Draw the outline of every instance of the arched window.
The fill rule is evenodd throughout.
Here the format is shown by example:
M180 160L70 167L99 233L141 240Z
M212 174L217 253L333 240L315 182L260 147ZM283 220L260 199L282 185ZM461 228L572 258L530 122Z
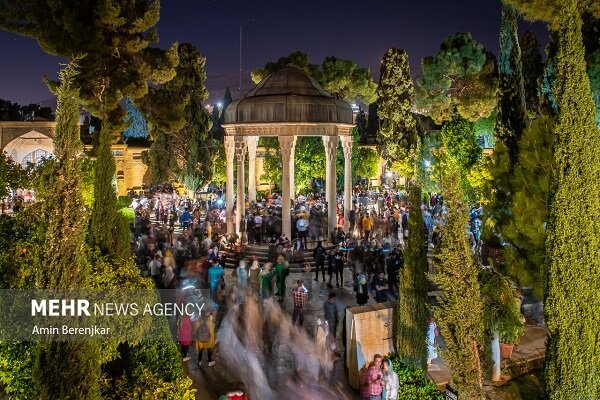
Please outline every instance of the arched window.
M30 163L35 164L37 164L44 159L49 159L53 157L53 154L42 149L38 149L26 155L22 160L21 164L25 167Z

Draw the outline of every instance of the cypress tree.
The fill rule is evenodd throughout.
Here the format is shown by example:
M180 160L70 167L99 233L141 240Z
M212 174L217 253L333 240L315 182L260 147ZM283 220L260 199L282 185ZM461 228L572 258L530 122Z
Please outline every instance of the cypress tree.
M91 215L89 237L91 244L99 248L103 254L109 254L118 258L127 257L129 253L129 241L122 233L123 226L120 215L117 211L118 207L115 177L116 169L114 158L111 151L112 137L113 130L109 124L105 123L100 132L100 139L96 151L97 158L94 180L94 193L93 210Z
M494 154L494 163L491 169L493 178L492 187L492 198L487 210L487 218L494 222L485 224L489 227L494 226L493 232L485 233L486 239L493 239L500 242L503 227L510 217L509 209L512 196L512 178L513 170L518 158L518 142L527 123L521 56L517 32L517 20L515 11L510 5L502 4L502 20L500 32L499 94L498 115L495 126L496 150Z
M185 108L186 124L183 129L183 133L189 140L185 162L180 174L180 179L188 189L196 191L211 180L214 170L214 161L216 152L210 132L211 124L208 114L202 103L209 96L204 84L206 77L204 67L205 59L194 46L187 44L182 44L179 49L180 55L180 75L177 79L182 79L193 88L188 104ZM227 88L224 101L231 102L231 94Z
M581 33L582 23L577 0L564 0L558 30L558 45L555 63L556 75L553 91L558 110L555 128L554 161L550 199L550 211L548 227L545 313L549 333L546 368L546 388L549 399L586 399L597 398L600 391L600 348L597 344L600 306L600 239L597 228L600 220L600 198L597 193L600 182L600 136L594 120L594 109L586 67Z
M542 76L544 69L544 65L540 49L541 47L539 41L533 32L528 30L523 35L520 42L520 46L522 51L521 58L525 99L527 110L535 114L539 113L539 98L538 91L539 81Z
M426 335L428 323L428 313L426 304L428 299L428 282L427 278L428 266L427 255L428 247L427 236L421 206L422 193L421 186L422 182L417 181L410 187L410 206L408 224L409 234L405 258L405 265L401 272L399 281L398 321L397 351L404 363L409 364L417 368L426 369L427 348Z
M78 158L82 150L78 123L79 109L78 93L73 81L76 75L76 67L71 62L60 74L60 84L56 89L57 100L56 129L54 138L55 156L49 189L44 204L44 212L49 220L45 238L43 268L39 270L37 281L38 287L48 289L76 289L85 288L90 268L85 255L85 218L81 193L81 172ZM100 361L97 344L91 341L71 342L54 342L41 342L37 348L33 374L33 380L39 399L45 400L64 399L99 399Z
M417 136L416 122L411 112L414 93L414 88L409 66L407 53L403 50L399 50L395 48L389 48L385 54L382 61L379 86L376 93L378 97L377 103L378 107L377 112L378 116L382 121L382 125L378 132L378 140L391 160L397 160L406 156L410 150L416 146Z
M503 4L502 9L502 21L500 31L499 91L498 115L496 120L495 133L497 138L505 143L512 163L516 163L518 152L517 143L527 122L525 100L525 95L522 71L521 54L517 32L517 20L515 10L510 6Z
M430 279L444 294L437 299L440 305L433 310L448 349L442 351L442 358L452 371L451 385L459 391L460 398L471 399L483 399L483 375L482 358L485 338L484 327L484 309L477 269L465 232L468 221L468 209L464 201L457 171L452 170L444 182L444 199L448 207L446 223L441 232L441 243L436 249L434 255L435 274L430 275Z

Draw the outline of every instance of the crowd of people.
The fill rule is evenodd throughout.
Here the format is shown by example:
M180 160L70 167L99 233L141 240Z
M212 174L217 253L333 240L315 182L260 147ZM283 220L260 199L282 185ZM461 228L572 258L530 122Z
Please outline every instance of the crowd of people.
M346 287L354 292L357 306L366 305L371 300L382 303L398 297L398 276L404 265L405 242L408 237L408 221L410 205L402 192L367 193L356 191L344 230L342 198L338 199L338 228L327 233L327 205L319 195L298 196L292 207L292 239L281 234L281 198L275 194L256 202L246 202L245 236L225 236L225 215L222 198L217 195L201 200L166 192L155 192L153 196L132 198L132 205L136 215L133 227L133 246L140 269L155 280L157 287L170 289L188 287L206 291L211 310L206 319L180 320L177 328L183 361L191 360L189 350L192 345L196 350L198 367L202 367L205 352L209 368L215 365L214 350L227 318L233 308L244 315L246 306L258 309L252 321L241 322L257 327L256 337L251 344L257 348L258 360L273 353L274 332L281 329L281 321L274 322L264 311L266 306L272 312L275 303L282 309L287 295L292 304L290 329L297 330L304 326L304 314L309 295L305 280L297 280L291 293L285 293L291 264L300 262L311 253L314 263L314 281L325 283L323 314L315 323L315 329L310 335L312 342L328 360L319 370L326 376L331 370L333 361L341 356L337 338L339 306L335 287L343 288L346 274ZM425 246L434 247L440 242L439 234L446 211L442 195L431 194L419 206L424 216ZM394 372L389 360L376 359L363 379L369 379L368 390L361 385L361 397L369 391L371 398L384 398L372 393L394 393ZM466 235L472 240L474 249L480 239L480 209L473 209ZM271 244L270 261L262 262L242 240L250 244ZM225 271L227 255L233 251L237 267L229 272ZM247 343L235 326L237 342ZM304 264L305 272L312 270L313 264Z

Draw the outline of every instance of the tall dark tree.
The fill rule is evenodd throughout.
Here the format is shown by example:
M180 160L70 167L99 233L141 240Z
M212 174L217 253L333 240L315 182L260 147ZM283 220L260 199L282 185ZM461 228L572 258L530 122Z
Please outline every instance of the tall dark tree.
M527 122L524 87L523 81L520 46L518 40L516 11L510 6L503 4L502 9L502 21L500 31L499 91L498 114L495 127L495 136L506 144L511 163L516 163L518 152L518 142Z
M514 167L518 160L518 143L527 123L527 119L520 47L518 41L516 12L510 5L502 4L502 19L500 33L499 91L498 113L494 133L497 151L494 152L494 163L492 169L492 199L487 208L487 219L494 222L485 225L489 227L493 226L493 235L485 235L488 239L495 237L496 241L501 241L502 230L510 218L509 208L512 200L512 178Z
M416 183L410 188L409 235L405 259L405 265L401 272L399 281L398 321L397 351L403 361L417 368L426 369L427 347L426 335L428 323L428 313L426 305L428 298L428 287L427 274L428 270L427 251L427 236L422 212L420 207L422 196L420 183Z
M528 30L523 35L520 42L522 70L525 98L527 109L531 112L535 114L539 113L539 96L538 92L539 82L542 76L544 68L544 64L541 52L541 46L537 38L533 32Z
M178 69L178 76L174 79L181 79L190 87L191 93L189 101L185 108L185 117L186 123L180 134L188 138L185 165L180 166L180 178L187 188L195 192L210 181L214 172L214 160L216 156L216 145L209 133L211 125L208 113L202 103L209 96L204 84L206 77L204 68L206 59L193 45L185 43L179 46L180 67ZM229 92L228 101L232 100Z
M549 22L558 39L553 90L557 108L553 154L553 170L549 201L550 209L547 229L545 283L545 313L549 334L546 357L546 392L550 400L596 398L600 390L600 349L596 344L600 315L596 312L600 307L600 280L596 278L600 269L600 243L596 225L600 218L600 201L595 188L600 187L600 136L594 120L594 107L586 67L582 33L582 11L600 14L600 2L588 0L535 1L511 0L515 7L532 19L541 19Z
M60 83L56 88L57 102L57 124L54 138L55 160L52 165L53 171L44 205L44 212L48 219L44 248L44 267L38 271L37 287L48 289L78 289L86 287L90 269L85 254L85 217L83 213L83 201L81 193L81 172L78 158L82 150L81 142L79 138L79 106L77 89L73 82L77 75L75 65L71 64L60 73ZM97 344L91 341L73 342L52 342L39 343L33 374L33 381L40 399L92 399L99 398L100 366Z
M153 143L146 158L155 181L165 181L172 178L181 179L189 189L196 190L211 179L213 171L213 164L216 148L210 135L210 118L202 103L209 96L204 83L206 76L204 68L205 59L195 47L188 43L183 43L178 46L178 57L180 61L176 71L175 78L161 86L157 91L160 96L160 104L171 103L177 103L179 108L177 112L181 112L181 119L165 116L157 119L152 111L152 103L145 105L149 110L149 118L155 127L152 134Z
M366 143L367 139L367 116L365 112L361 109L360 108L356 116L356 127L360 143Z
M385 155L393 161L407 156L416 146L418 138L416 122L412 114L412 102L414 94L414 88L406 51L390 47L384 55L381 66L380 82L377 91L378 117L382 120L382 125L378 132L379 142L385 150Z

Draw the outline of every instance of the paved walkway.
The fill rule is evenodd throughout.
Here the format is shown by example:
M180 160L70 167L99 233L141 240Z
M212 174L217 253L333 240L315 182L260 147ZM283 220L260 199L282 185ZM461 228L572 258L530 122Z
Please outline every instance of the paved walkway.
M268 382L277 398L296 399L309 398L301 394L312 390L310 398L327 399L357 399L358 395L349 387L342 358L334 362L333 371L329 379L322 378L318 382L298 381L293 372L293 360L269 359L273 365L261 365L267 372ZM191 351L192 360L187 363L185 367L186 373L194 380L194 386L198 391L196 398L204 400L217 399L219 395L243 387L240 369L249 368L245 365L225 365L217 345L215 357L216 365L210 368L206 366L206 358L201 369L196 364L196 358L195 350ZM286 280L286 296L284 301L281 305L289 318L293 309L291 293L298 279L302 279L309 292L309 298L304 315L304 328L311 338L315 328L317 318L323 318L323 304L327 297L328 290L324 282L314 282L314 273L291 273ZM352 287L343 287L331 289L337 296L339 315L339 320L337 332L338 348L342 348L341 341L343 311L346 306L356 306L354 294ZM273 358L291 358L292 350L290 346L280 345ZM233 285L234 279L231 275L231 270L226 270L226 284ZM276 371L274 365L281 366L285 366ZM317 393L319 397L312 397Z

